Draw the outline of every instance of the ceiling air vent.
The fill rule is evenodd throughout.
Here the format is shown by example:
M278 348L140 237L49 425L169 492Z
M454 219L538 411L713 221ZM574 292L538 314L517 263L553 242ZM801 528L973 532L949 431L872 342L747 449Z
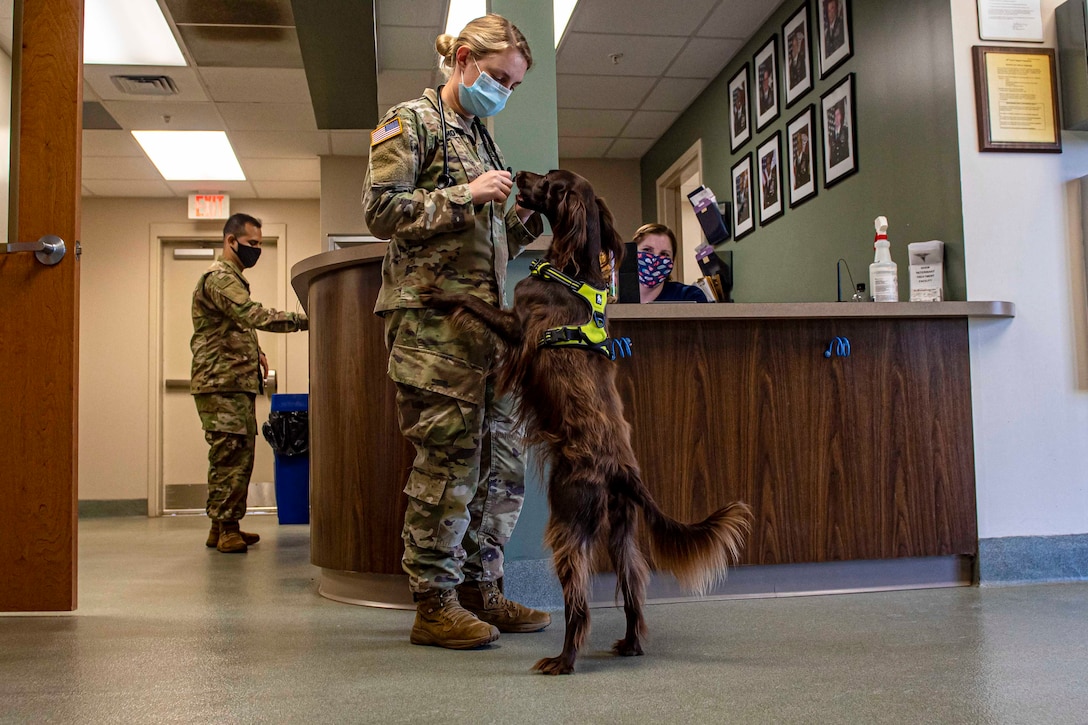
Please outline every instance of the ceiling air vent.
M111 79L116 87L124 93L132 95L151 96L164 96L177 95L178 91L173 79L164 75L112 75Z

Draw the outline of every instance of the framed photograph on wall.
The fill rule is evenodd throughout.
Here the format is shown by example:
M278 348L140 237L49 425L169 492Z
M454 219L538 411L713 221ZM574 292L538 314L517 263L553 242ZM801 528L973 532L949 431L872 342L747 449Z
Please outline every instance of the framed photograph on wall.
M757 147L756 154L756 171L759 183L759 221L761 226L765 225L782 214L784 209L782 197L782 180L780 150L780 132L776 131L771 137Z
M755 76L755 114L757 131L761 130L777 118L779 114L777 70L777 36L772 36L770 40L757 52L754 58Z
M796 102L813 87L810 34L809 29L809 8L806 2L785 23L782 29L784 61L783 60L784 75L783 86L787 109Z
M788 187L790 209L817 195L815 141L815 107L811 104L787 123Z
M821 116L823 128L823 143L824 187L828 188L858 170L856 122L854 87L854 74L850 73L837 84L821 96Z
M980 151L1061 152L1062 148L1058 107L1058 95L1055 65L1055 51L1051 48L973 46L973 53L976 111Z
M849 4L849 0L816 0L817 13L818 45L819 50L818 54L821 79L827 78L834 70L852 55L852 35Z
M752 192L752 171L751 154L747 153L731 167L732 186L733 236L734 241L738 241L755 228Z
M730 103L730 148L734 153L751 138L749 95L749 66L746 62L731 79L728 84Z

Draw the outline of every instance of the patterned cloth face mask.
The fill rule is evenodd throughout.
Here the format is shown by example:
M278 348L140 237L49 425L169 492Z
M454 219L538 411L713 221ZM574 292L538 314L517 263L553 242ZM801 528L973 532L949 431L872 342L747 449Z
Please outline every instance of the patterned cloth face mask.
M640 284L650 288L654 288L665 281L669 276L673 268L673 261L671 257L640 251L637 255L638 275Z
M459 99L464 109L474 116L481 117L488 117L498 114L504 107L506 102L512 91L499 83L488 74L480 69L477 62L473 60L479 73L478 77L471 86L465 86L462 81L459 85Z

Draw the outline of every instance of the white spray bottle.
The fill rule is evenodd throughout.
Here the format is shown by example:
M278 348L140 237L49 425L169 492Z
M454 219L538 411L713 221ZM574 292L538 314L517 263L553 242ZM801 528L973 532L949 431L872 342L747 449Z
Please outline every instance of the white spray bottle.
M899 295L897 273L897 265L892 261L890 253L890 244L887 237L888 220L883 216L878 216L874 221L876 232L874 245L875 249L875 258L869 269L870 281L870 289L875 302L899 302Z

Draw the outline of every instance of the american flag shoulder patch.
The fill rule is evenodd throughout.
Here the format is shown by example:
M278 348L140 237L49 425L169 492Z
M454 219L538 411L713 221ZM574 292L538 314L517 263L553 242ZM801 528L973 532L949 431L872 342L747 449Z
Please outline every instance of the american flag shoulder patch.
M372 147L378 144L402 133L403 129L400 118L396 118L383 126L371 132L371 145Z

